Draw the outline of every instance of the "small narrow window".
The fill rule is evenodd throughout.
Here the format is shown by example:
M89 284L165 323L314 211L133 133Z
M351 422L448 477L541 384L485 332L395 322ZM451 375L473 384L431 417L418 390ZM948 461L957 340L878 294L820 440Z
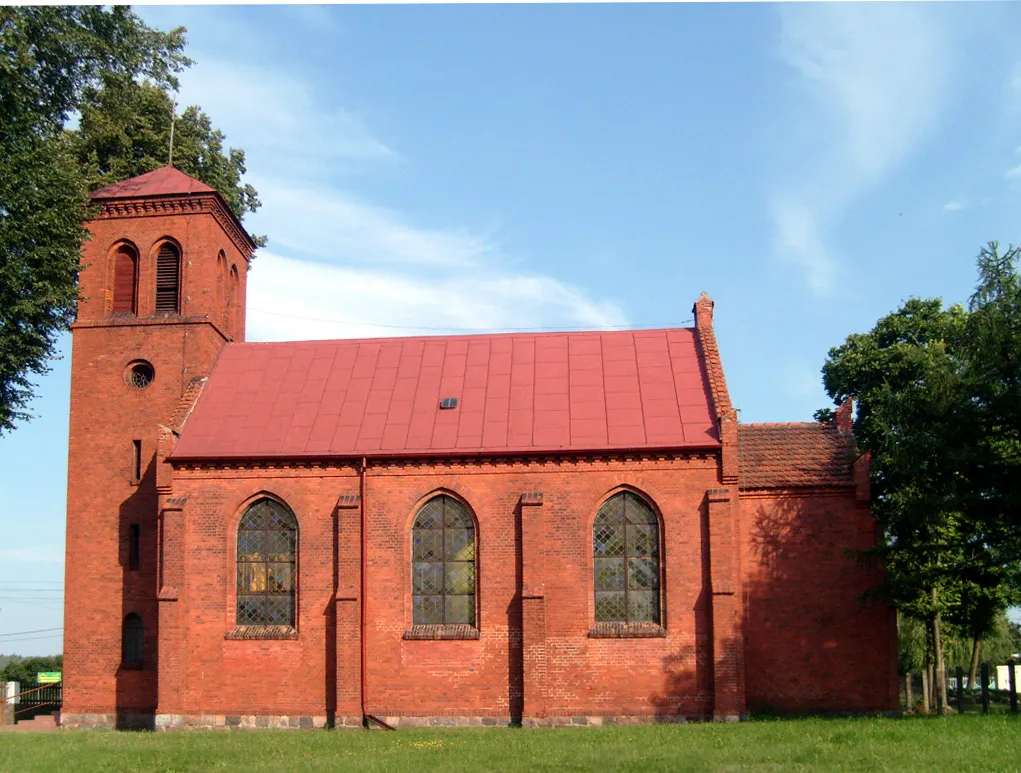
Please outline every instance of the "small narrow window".
M450 496L440 495L428 501L417 514L412 531L413 625L476 625L476 547L474 521L464 505Z
M232 338L237 339L240 326L240 283L238 271L236 265L231 267L230 273L229 300L228 308L229 322L229 333Z
M630 492L622 492L609 498L598 511L593 527L595 622L634 623L648 622L660 624L660 584L658 519L651 507L640 497Z
M180 256L176 247L170 243L164 243L160 248L157 257L156 286L156 295L155 308L157 312L179 313Z
M137 255L134 249L127 245L121 245L117 250L114 256L114 275L112 312L136 314L137 259Z
M132 441L131 477L132 483L137 484L141 479L142 453L142 441L138 439Z
M128 553L128 568L131 570L138 570L140 561L140 528L139 524L130 524L129 528Z
M137 613L129 613L123 621L122 646L122 664L123 668L141 669L144 661L144 630L142 618Z

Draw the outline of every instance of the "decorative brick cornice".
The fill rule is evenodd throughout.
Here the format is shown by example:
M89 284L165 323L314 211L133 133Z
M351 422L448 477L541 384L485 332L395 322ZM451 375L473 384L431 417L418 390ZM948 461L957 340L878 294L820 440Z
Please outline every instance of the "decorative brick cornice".
M217 194L204 193L150 197L103 199L92 202L99 208L95 219L134 218L139 217L173 215L209 214L214 217L247 261L255 250L254 242Z
M736 413L733 409L723 370L717 342L712 325L712 309L713 303L704 292L694 306L696 321L696 336L710 388L710 390L717 419L736 419Z
M636 452L594 452L590 454L497 455L393 457L368 457L374 471L433 470L452 471L457 468L497 468L520 467L555 470L560 468L602 464L632 464L654 462L695 462L714 463L720 454L718 449ZM360 457L341 457L261 459L169 459L175 469L188 471L287 470L344 469L356 470L361 462Z
M171 421L170 428L179 435L196 404L207 381L207 377L194 377L190 381L178 403Z

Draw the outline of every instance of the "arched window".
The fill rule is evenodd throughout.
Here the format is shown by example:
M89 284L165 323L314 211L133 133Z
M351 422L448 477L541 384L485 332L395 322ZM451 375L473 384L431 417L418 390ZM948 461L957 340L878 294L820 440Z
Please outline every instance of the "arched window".
M426 503L416 515L412 532L413 588L413 624L418 625L476 625L476 558L474 521L464 505L450 496L439 495Z
M133 248L127 245L120 245L114 255L114 272L112 312L117 313L136 313L137 260L137 254Z
M238 271L236 265L231 266L229 278L229 296L228 309L229 333L232 338L237 338L240 325L240 283Z
M179 312L180 270L181 265L180 255L176 247L171 243L167 242L161 245L157 255L156 280L156 293L155 308L157 312Z
M227 264L226 257L223 250L219 250L217 258L217 275L216 312L221 328L225 328L227 317L227 305L226 301L227 289L225 286L227 281Z
M261 499L249 507L239 524L237 539L237 604L236 623L240 626L295 626L295 609L297 521L285 506L271 499Z
M640 497L630 492L621 492L609 498L600 508L593 526L593 561L596 622L660 622L660 587L658 519L652 508Z
M123 621L122 640L122 666L129 668L141 668L144 660L144 628L142 619L137 613L129 613Z

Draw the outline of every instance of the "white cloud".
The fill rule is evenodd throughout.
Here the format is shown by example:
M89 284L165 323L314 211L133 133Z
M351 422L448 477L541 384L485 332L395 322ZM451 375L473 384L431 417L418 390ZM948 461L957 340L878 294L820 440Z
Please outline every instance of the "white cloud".
M781 36L779 54L795 73L806 97L792 118L803 123L801 127L788 126L792 138L818 140L818 153L796 148L793 155L801 159L788 168L791 173L777 188L774 206L774 223L778 252L803 270L808 286L818 294L832 293L841 270L825 243L827 230L838 221L847 205L866 189L877 184L922 144L940 114L950 70L943 31L927 8L918 4L797 4L781 7Z
M280 173L311 177L321 177L356 164L397 158L396 154L370 132L360 115L331 104L326 95L319 94L304 80L273 68L224 62L204 57L182 75L179 107L196 104L212 118L213 125L225 132L227 145L245 148L247 166L265 175Z
M803 203L782 200L774 203L773 212L777 243L781 253L803 270L806 283L812 291L818 294L826 294L832 291L837 273L837 266L819 231L817 215L811 208Z
M227 136L227 143L245 148L249 180L259 192L263 207L245 220L252 232L269 234L269 250L260 250L248 280L248 340L288 340L424 334L462 329L499 329L584 327L595 328L626 325L626 318L616 304L589 299L584 290L547 275L519 268L520 260L503 253L495 239L497 229L417 223L414 214L371 203L355 188L358 178L342 175L357 163L364 172L395 161L397 154L375 137L361 117L339 105L337 93L317 93L312 87L317 73L294 74L257 64L236 65L205 56L182 79L181 104L198 103Z
M500 260L498 250L488 235L476 235L461 229L430 229L413 226L399 213L359 201L356 196L338 188L268 180L253 176L253 183L260 192L264 207L252 220L254 230L269 232L274 250L296 251L333 260L342 260L358 263L382 263L455 267Z
M959 200L952 200L943 205L942 209L947 212L954 212L964 210L968 206L966 201Z
M436 334L461 330L509 330L540 327L571 327L600 328L626 325L627 319L615 304L590 300L583 291L543 275L503 273L484 270L441 272L424 276L301 260L262 250L249 277L248 302L248 340L294 340Z
M1005 172L1005 177L1009 180L1017 180L1021 179L1021 164L1019 164L1013 167L1012 167Z

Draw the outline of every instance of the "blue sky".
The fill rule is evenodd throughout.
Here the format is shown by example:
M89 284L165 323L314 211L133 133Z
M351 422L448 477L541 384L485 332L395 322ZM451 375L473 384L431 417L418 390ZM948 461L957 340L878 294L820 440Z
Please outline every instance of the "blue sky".
M233 145L246 149L249 174L265 205L245 223L271 239L250 273L248 336L253 341L412 334L461 330L684 326L702 289L716 301L716 327L732 397L744 421L798 421L827 404L818 375L827 351L913 295L964 301L974 282L974 256L985 241L1021 242L1021 57L1009 32L1021 28L1021 6L971 3L486 5L137 7L150 25L187 27L194 67L184 75L180 104L200 104ZM40 383L32 421L0 441L0 491L8 508L0 548L0 652L59 652L61 618L69 363L65 356Z

